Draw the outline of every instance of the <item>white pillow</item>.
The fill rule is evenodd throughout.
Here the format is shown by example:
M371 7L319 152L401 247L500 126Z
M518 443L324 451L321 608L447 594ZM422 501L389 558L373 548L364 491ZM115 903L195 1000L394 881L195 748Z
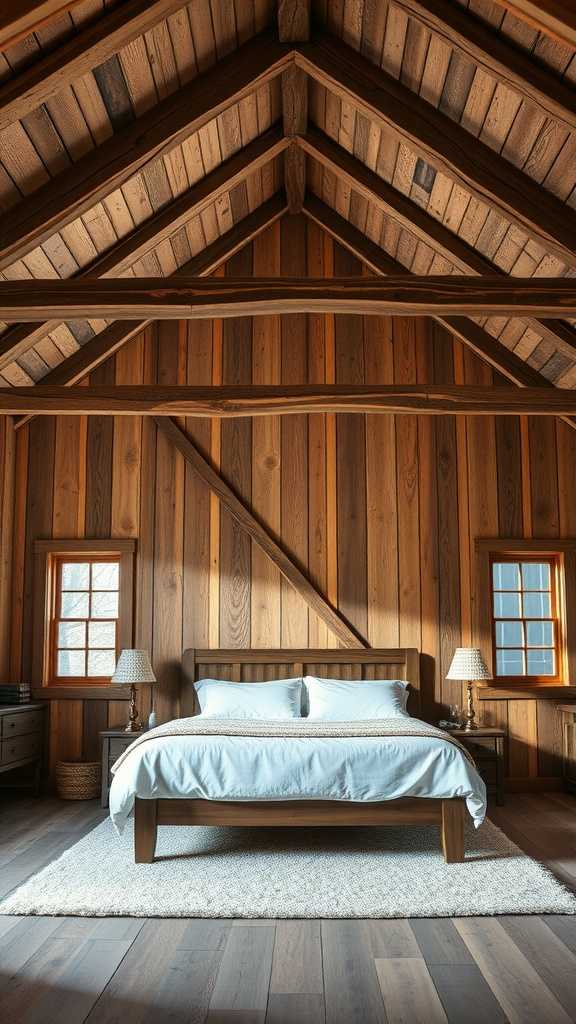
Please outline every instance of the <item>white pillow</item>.
M406 706L408 694L408 684L402 680L366 680L350 681L335 679L322 679L315 677L306 676L304 681L307 692L309 709L308 718L327 721L350 721L379 719L407 716Z
M301 717L302 678L294 678L264 682L253 682L245 683L211 679L202 679L194 684L202 717L238 719L292 719Z

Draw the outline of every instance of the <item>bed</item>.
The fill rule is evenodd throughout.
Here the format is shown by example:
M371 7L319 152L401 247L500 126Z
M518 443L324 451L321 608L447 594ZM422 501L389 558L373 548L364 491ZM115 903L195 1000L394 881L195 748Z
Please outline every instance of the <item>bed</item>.
M172 736L164 739L151 737L133 749L115 775L110 794L111 817L120 829L134 806L135 863L153 863L159 825L289 826L344 826L439 825L445 862L461 862L464 858L464 828L467 805L478 826L485 813L485 789L475 769L453 742L427 739L381 740L321 740L326 787L306 780L311 750L316 763L318 747L303 739L248 740L238 736L210 737ZM400 679L410 681L408 712L417 719L421 711L419 653L416 649L324 650L257 650L188 650L183 653L179 712L182 720L198 714L194 682L206 677L237 682L255 682L309 675L345 680ZM300 756L303 766L297 793L285 785L278 800L273 789L261 789L253 799L250 785L231 794L229 780L242 777L241 765L265 764L265 756L278 761L277 775L282 775L282 754L287 750L296 765ZM380 784L387 797L383 800L375 780L389 751L394 750L394 784ZM352 769L352 785L337 788L334 780L344 764ZM223 781L220 762L230 762L232 769ZM410 795L394 796L407 790Z

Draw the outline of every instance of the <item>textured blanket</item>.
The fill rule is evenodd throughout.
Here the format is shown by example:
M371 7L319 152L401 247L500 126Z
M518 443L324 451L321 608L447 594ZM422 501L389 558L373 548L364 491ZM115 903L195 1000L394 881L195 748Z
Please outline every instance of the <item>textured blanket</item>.
M138 737L121 755L112 767L114 774L129 756L141 745L151 740L175 736L229 736L299 738L407 737L412 736L441 740L458 748L470 763L475 764L472 756L455 736L427 723L406 717L363 721L311 721L305 718L280 720L256 719L212 719L196 716L174 720L151 730Z

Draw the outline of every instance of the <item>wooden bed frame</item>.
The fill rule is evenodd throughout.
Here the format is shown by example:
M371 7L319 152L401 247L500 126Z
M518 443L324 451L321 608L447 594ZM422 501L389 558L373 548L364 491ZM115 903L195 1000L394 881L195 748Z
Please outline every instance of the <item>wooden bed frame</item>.
M153 863L158 825L207 825L283 827L330 826L439 825L441 832L442 847L446 864L464 861L464 832L465 806L462 798L442 799L409 798L375 803L358 803L331 801L285 801L225 802L200 799L165 799L147 800L137 798L135 802L135 863ZM416 717L420 711L420 688L419 653L416 649L368 650L259 650L186 650L183 656L180 713L183 718L197 713L194 682L203 677L250 682L306 675L345 679L401 678L410 681L409 709Z

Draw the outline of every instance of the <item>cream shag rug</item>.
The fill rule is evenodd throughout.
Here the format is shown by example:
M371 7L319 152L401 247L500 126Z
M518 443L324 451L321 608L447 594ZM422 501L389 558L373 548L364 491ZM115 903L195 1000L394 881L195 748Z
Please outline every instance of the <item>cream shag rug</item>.
M1 914L77 915L84 916L283 918L393 918L491 915L495 914L576 913L576 899L546 869L522 853L498 828L488 821L478 831L467 829L466 863L447 866L442 859L437 828L261 829L198 827L160 827L156 862L151 865L134 865L132 826L120 839L107 819L0 904Z

